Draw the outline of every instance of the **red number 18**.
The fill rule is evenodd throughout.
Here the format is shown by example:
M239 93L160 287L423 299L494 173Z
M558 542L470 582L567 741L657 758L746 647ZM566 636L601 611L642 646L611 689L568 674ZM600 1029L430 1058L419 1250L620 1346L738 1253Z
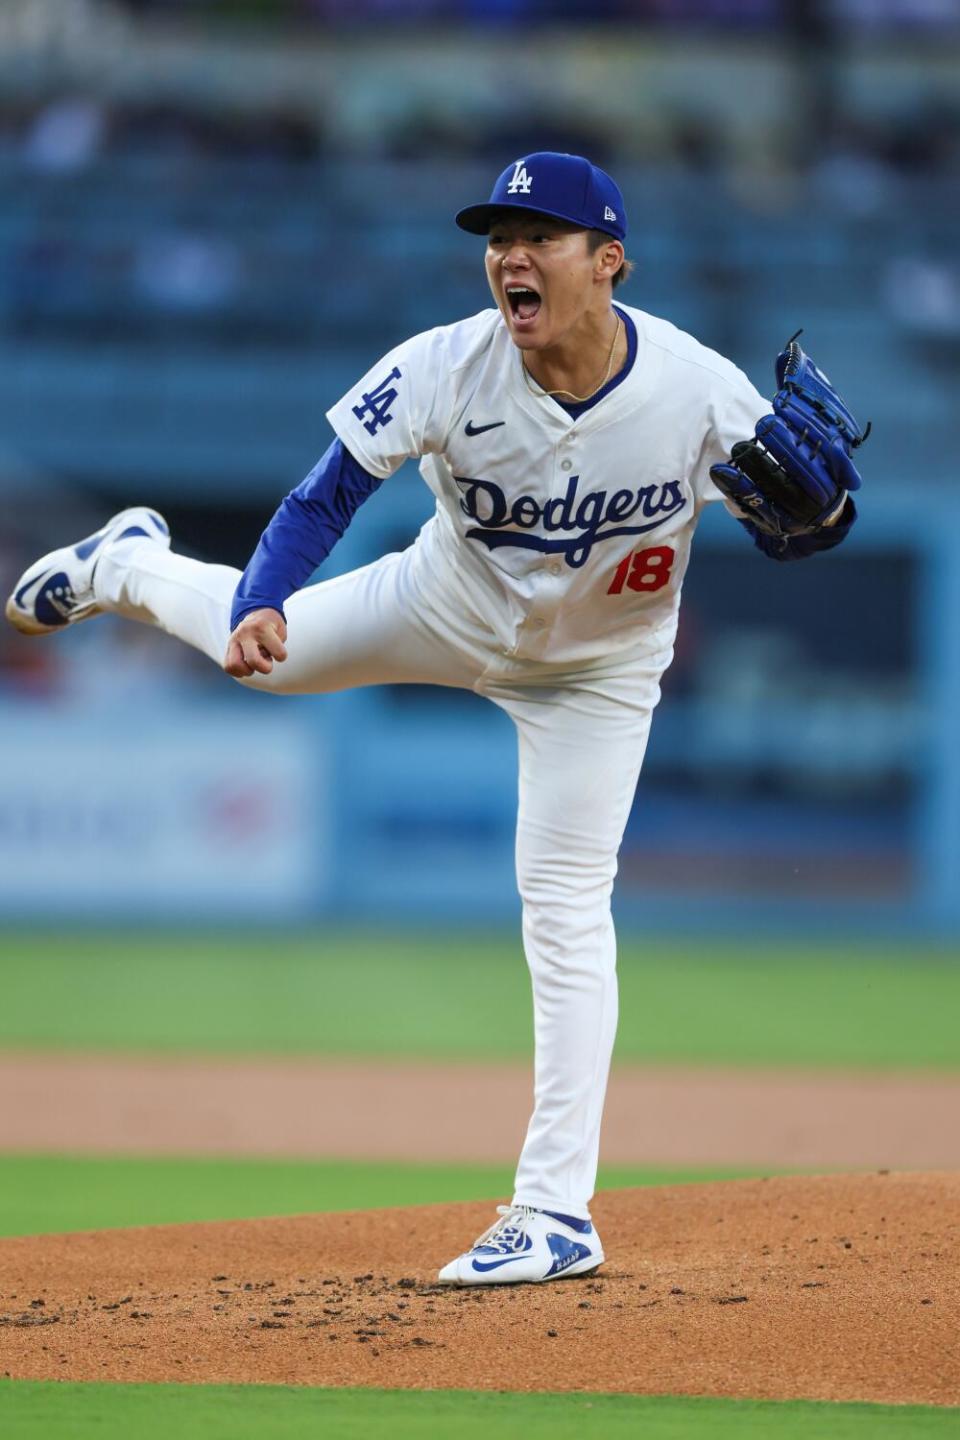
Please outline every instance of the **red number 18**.
M635 592L656 592L668 584L675 555L671 547L657 546L627 555L618 566L607 593L615 596L622 592L624 585Z

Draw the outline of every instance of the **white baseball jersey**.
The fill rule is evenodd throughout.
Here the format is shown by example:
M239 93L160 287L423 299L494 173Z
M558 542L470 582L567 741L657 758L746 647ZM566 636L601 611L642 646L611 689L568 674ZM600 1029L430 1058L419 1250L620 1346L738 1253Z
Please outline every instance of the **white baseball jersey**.
M695 523L704 503L721 497L709 477L710 464L727 459L734 442L752 437L756 421L772 408L735 365L663 320L622 305L637 329L637 356L627 377L576 420L532 382L496 308L413 337L388 354L327 414L332 426L350 452L375 476L388 477L409 457L421 457L420 471L437 500L436 514L420 533L418 583L462 605L492 629L505 657L567 665L634 651L667 664L676 630L678 605Z

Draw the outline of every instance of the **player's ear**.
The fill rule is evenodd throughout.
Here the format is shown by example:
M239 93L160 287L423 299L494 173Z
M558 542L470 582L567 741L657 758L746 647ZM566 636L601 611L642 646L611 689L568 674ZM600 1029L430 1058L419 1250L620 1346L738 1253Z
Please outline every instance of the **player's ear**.
M625 256L624 248L621 242L612 238L599 247L594 254L595 274L598 279L611 281L623 265Z

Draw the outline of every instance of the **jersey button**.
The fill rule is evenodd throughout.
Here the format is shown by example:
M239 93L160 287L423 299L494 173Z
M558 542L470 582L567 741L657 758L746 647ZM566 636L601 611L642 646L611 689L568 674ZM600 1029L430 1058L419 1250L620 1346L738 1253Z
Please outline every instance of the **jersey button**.
M555 576L561 574L561 563L554 561L549 563L548 568L549 573Z
M569 471L572 467L572 462L568 459L564 459L561 463L560 468L565 471Z

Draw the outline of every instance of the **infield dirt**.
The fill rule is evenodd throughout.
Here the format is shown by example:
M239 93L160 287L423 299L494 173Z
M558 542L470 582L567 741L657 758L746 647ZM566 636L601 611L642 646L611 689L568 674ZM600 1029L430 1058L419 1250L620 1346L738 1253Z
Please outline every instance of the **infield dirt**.
M436 1269L491 1222L492 1206L481 1203L0 1240L0 1372L16 1378L85 1380L269 1382L320 1385L619 1392L960 1404L960 1174L883 1174L792 1178L609 1192L596 1198L594 1213L609 1259L596 1276L535 1286L454 1289L434 1284Z
M151 1056L0 1052L0 1152L299 1157L513 1165L523 1140L534 1082L530 1063L459 1063L271 1057ZM602 1153L604 1164L676 1167L951 1170L960 1168L960 1076L954 1074L614 1065L605 1107Z

